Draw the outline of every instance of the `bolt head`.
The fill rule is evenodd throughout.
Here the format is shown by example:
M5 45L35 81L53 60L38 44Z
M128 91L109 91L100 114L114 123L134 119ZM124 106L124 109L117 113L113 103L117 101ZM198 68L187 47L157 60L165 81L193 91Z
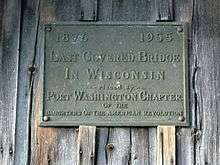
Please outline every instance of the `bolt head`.
M44 116L43 119L43 121L48 121L49 119L49 117L48 116Z
M183 32L183 28L180 26L178 26L177 29L178 32Z
M35 71L36 67L34 66L29 66L28 71L33 73Z
M89 156L92 158L94 158L94 154L93 153Z
M52 27L48 26L46 26L45 29L47 31L51 31L52 29Z
M106 145L106 149L110 150L111 152L114 148L114 145L111 143L110 143Z
M11 155L13 153L12 149L9 149L9 154Z
M179 116L178 120L182 122L185 121L185 117L183 116Z

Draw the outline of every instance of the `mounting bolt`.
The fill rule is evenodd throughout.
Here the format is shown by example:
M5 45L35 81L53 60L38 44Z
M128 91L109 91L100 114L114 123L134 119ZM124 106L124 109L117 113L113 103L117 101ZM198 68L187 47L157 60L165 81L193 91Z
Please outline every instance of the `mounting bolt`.
M9 150L9 154L12 155L13 154L13 150L10 148Z
M84 12L82 11L81 11L81 18L82 20L84 16Z
M185 117L183 116L179 116L178 120L182 122L185 121Z
M52 29L52 27L50 26L46 26L45 29L46 31L50 32Z
M35 72L36 68L35 66L29 66L28 69L29 72L31 73Z
M135 161L138 157L137 154L135 154L134 159Z
M79 153L79 154L83 154L83 152L80 148Z
M174 160L171 156L170 163L172 165L174 164Z
M94 158L94 154L93 153L89 156L93 159Z
M106 145L106 149L109 149L107 150L112 151L114 149L114 145L111 143L110 143Z
M43 119L43 121L48 121L49 119L49 117L48 116L44 116Z
M178 32L183 32L183 28L180 26L178 26L177 29Z
M2 154L4 150L3 147L0 147L0 151Z

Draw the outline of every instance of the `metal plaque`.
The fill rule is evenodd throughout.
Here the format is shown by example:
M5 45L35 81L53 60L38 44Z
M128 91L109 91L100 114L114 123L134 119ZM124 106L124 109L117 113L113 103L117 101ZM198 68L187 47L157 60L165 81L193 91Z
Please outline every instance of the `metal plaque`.
M41 118L41 126L69 126L86 125L109 126L143 126L172 125L185 126L189 125L188 96L187 77L188 73L187 68L187 29L185 24L177 23L157 23L153 24L135 23L77 23L73 24L49 24L44 26L44 75L43 108Z

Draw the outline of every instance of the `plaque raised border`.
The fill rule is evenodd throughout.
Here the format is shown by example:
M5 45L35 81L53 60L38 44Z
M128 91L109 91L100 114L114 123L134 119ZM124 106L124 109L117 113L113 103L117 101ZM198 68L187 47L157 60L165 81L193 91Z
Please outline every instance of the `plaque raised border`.
M188 88L188 27L186 23L153 23L149 24L141 22L137 22L133 23L129 22L110 22L106 23L92 22L75 22L71 24L60 23L44 25L44 63L43 84L42 109L40 117L40 126L75 126L84 125L107 126L149 126L166 125L189 126L190 122L189 117L190 119L188 100L189 95ZM181 63L178 69L178 65L176 70L181 69L182 75L181 77L182 81L178 82L181 86L182 95L181 96L177 94L163 92L155 96L153 94L153 99L159 99L158 103L161 105L157 105L154 103L148 103L154 100L147 101L146 105L142 105L138 107L139 103L135 103L138 110L132 110L134 107L133 103L128 101L124 101L119 102L118 100L114 101L100 101L94 102L86 100L86 103L82 105L78 102L74 104L67 101L71 100L68 92L62 96L63 101L56 103L57 98L51 99L53 94L46 92L46 88L53 83L49 81L48 74L51 79L51 72L54 68L47 69L47 61L46 57L49 53L46 46L53 47L53 43L51 44L46 41L55 42L53 36L57 33L55 32L72 34L74 30L78 33L82 31L76 29L87 29L86 35L91 33L93 37L97 34L97 41L103 38L105 33L112 41L112 36L120 39L120 35L124 36L130 31L131 34L141 33L142 30L144 34L140 34L140 41L146 44L155 38L155 43L146 46L151 47L146 50L151 51L152 48L156 51L156 42L166 41L168 42L174 38L178 38L178 42L180 39L182 43L177 43L173 42L172 48L175 48L176 43L181 50ZM81 41L77 42L76 36L73 36L73 44L77 45L77 50L83 51L87 46L91 49L93 45L83 34L79 34L78 39ZM148 114L149 109L152 109L157 106L157 108L164 106L164 109L175 104L179 106L178 98L182 105L182 111L159 111L156 115L157 111L153 110L151 114ZM67 50L73 51L72 45L71 48L65 47L64 44L68 42L64 35L60 37L61 41L58 46L61 52ZM108 45L114 47L118 51L122 51L122 49L130 46L132 41L122 42L125 46L121 48L116 46L120 43L109 42L113 45ZM108 104L116 106L117 102L122 103L122 106L130 103L131 108L121 108L114 110L117 108L108 109ZM68 59L55 59L54 63L58 68L66 65L64 61L70 60L68 56ZM97 108L94 110L80 110L80 108L89 107L91 106ZM167 101L174 99L172 105L167 103L162 104L166 97ZM99 62L98 66L104 67L111 67L110 63L105 65L103 61L103 66ZM95 43L94 43L94 55L99 48ZM151 104L148 110L144 110L143 106L147 107L147 103ZM94 91L103 86L99 86L89 89ZM51 113L51 110L47 111L46 105L48 109L52 107L56 110ZM58 89L57 94L61 93L57 84L54 88ZM117 96L122 98L123 92L122 90ZM166 46L161 46L161 50L166 51ZM107 85L111 85L117 81L113 80ZM83 40L87 42L85 45L80 45ZM66 111L63 109L71 109L72 106L73 111ZM175 36L170 37L168 33L173 33ZM137 54L142 54L143 45L142 48ZM91 63L84 64L82 60L82 65L88 66ZM93 85L99 81L98 79L93 81ZM140 90L144 86L140 86L135 90ZM55 72L54 74L57 82L59 77L57 77ZM66 92L70 89L61 88ZM100 111L96 106L102 106ZM113 35L109 36L111 29ZM138 44L134 42L133 44L138 47ZM87 80L81 80L82 84ZM172 115L168 117L165 116L172 113ZM137 62L131 65L136 65L139 63ZM174 70L176 66L172 63ZM128 67L125 63L121 65ZM159 64L154 64L160 66L166 66ZM107 48L104 42L103 47ZM134 39L130 34L130 39ZM46 104L46 100L51 103ZM52 105L54 100L56 105ZM74 62L75 57L71 58ZM61 109L57 112L56 108ZM57 74L61 74L59 70ZM133 84L137 84L137 80ZM77 111L78 114L73 114ZM74 82L72 79L70 83ZM104 95L103 91L100 93ZM60 103L63 105L59 107ZM103 108L104 103L106 107ZM80 106L76 108L73 106ZM150 34L148 32L150 28ZM47 37L53 37L50 39ZM79 55L81 57L83 53ZM97 65L93 63L91 65ZM169 84L169 81L165 82ZM114 111L113 115L111 111ZM158 115L160 117L154 117ZM153 74L153 72L148 74ZM158 87L162 89L159 85ZM129 46L125 45L129 44ZM119 70L123 68L119 68Z

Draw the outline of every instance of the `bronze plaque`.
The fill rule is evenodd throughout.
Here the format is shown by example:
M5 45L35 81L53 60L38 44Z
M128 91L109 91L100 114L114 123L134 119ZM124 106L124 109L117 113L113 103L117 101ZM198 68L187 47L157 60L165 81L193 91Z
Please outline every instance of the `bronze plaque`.
M172 125L185 126L189 125L188 97L187 74L187 29L185 24L177 23L158 23L152 24L134 23L76 23L74 24L49 24L44 27L45 34L44 43L44 80L43 103L43 109L41 117L41 126L71 126L86 125L109 126L143 126Z

